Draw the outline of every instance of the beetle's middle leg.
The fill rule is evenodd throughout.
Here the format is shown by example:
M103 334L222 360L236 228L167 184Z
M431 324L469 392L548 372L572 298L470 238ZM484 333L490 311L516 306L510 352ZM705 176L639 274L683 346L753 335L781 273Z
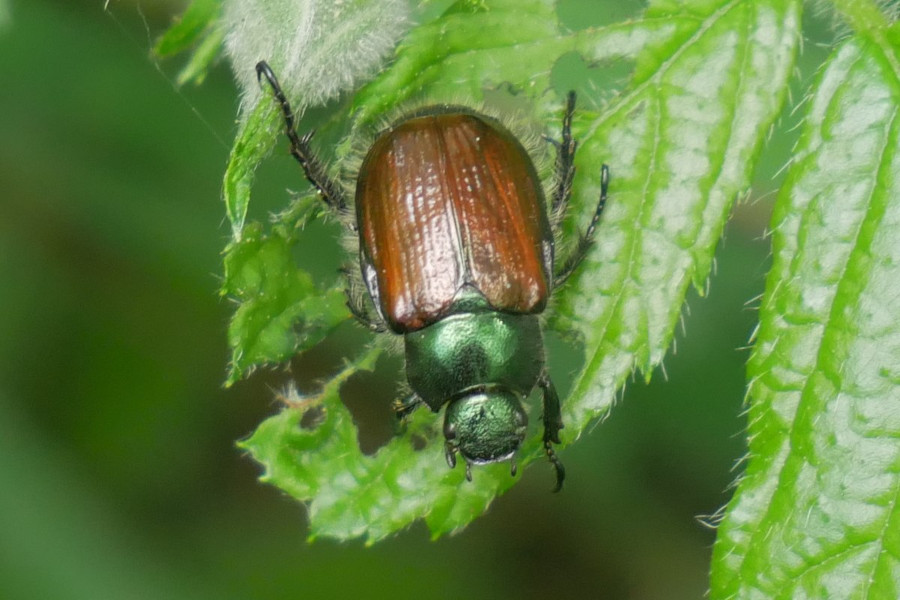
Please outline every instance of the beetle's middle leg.
M301 136L297 132L293 110L282 89L275 74L265 61L261 61L255 65L258 79L265 77L279 104L282 112L285 125L285 132L290 142L290 153L299 163L303 169L307 179L317 190L323 201L333 210L342 216L348 214L348 208L340 185L328 176L326 169L312 150L310 144L314 131Z
M594 213L587 229L580 236L576 246L571 253L554 273L554 288L564 283L584 258L593 241L594 235L607 201L609 178L609 168L604 163L601 167L601 193Z

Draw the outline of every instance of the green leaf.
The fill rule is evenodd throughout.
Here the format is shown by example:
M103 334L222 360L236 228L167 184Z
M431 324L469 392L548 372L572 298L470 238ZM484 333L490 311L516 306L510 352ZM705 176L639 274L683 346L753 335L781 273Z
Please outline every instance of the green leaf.
M221 9L221 0L194 0L188 7L182 15L157 41L154 47L154 52L160 56L170 56L185 51L198 41L216 19Z
M608 161L612 173L611 200L604 215L596 246L574 277L575 286L562 292L557 313L561 325L582 333L586 346L586 364L565 407L566 440L574 439L587 424L608 409L616 391L636 367L646 374L664 358L689 285L702 286L710 271L714 250L735 199L748 188L752 169L768 130L783 106L799 40L799 2L760 0L751 2L695 2L672 6L658 1L648 9L647 20L684 19L693 24L692 30L677 29L668 44L646 49L637 56L635 82L598 115L582 114L579 125L582 146L576 164L582 176L575 182L575 205L581 208L583 222L599 191L598 162Z
M317 290L310 276L297 268L291 252L291 241L279 235L262 235L259 225L247 228L241 241L232 244L226 251L225 264L226 278L222 290L240 303L227 332L232 352L232 363L226 383L230 385L239 379L255 366L283 361L300 351L318 343L339 324L349 317L342 288L334 288L324 291Z
M773 216L774 265L768 278L757 339L750 363L750 461L722 524L715 550L712 578L712 598L816 598L883 599L900 597L900 303L900 117L900 72L897 47L886 44L882 31L847 39L833 54L812 93L802 137Z
M266 60L277 72L286 95L291 100L293 113L299 119L308 106L324 103L372 72L381 64L406 25L406 3L401 0L352 0L336 3L331 0L244 0L228 3L224 15L224 28L235 33L229 37L227 48L243 97L239 132L231 152L226 170L223 195L234 239L240 240L247 213L255 169L268 153L275 141L274 133L281 124L281 113L275 109L270 93L262 95L255 67L259 60Z
M182 85L190 81L197 83L202 82L210 65L217 57L222 49L225 31L220 22L222 9L222 0L194 0L176 22L157 40L153 50L159 57L167 57L194 49L186 66L182 69L177 78L177 84Z
M339 396L340 385L358 371L372 369L381 350L374 347L331 381L317 397L301 398L293 394L287 396L288 408L261 424L251 438L240 444L266 467L262 480L274 483L297 499L310 500L309 513L311 524L310 539L322 536L342 538L364 536L371 543L407 526L417 518L425 517L433 531L451 530L468 522L474 514L481 513L496 493L510 485L509 465L497 465L479 472L479 486L466 485L462 469L447 470L441 444L430 444L420 451L413 446L417 438L435 438L440 435L440 426L432 414L420 411L412 417L405 433L370 457L358 450L356 426ZM306 411L320 411L322 417L309 426L300 426ZM457 494L442 493L437 499L431 494L422 493L422 489L459 490Z
M476 105L484 100L484 90L505 86L539 104L545 118L558 112L563 102L544 93L550 86L551 68L562 55L574 51L593 62L632 57L643 48L657 46L672 38L686 23L679 19L633 22L563 34L558 26L554 0L494 0L481 3L458 2L439 18L413 29L402 42L391 67L354 95L352 110L355 128L369 126L410 99L445 103L459 98ZM344 153L350 148L345 144Z
M215 26L198 43L189 61L178 74L176 81L177 85L183 85L189 82L202 83L211 65L218 57L222 49L225 34L224 29Z
M223 198L228 219L231 224L233 241L241 241L250 201L253 176L258 165L267 155L276 142L278 129L276 125L278 112L274 104L258 103L240 124L229 158L225 173L223 187Z
M246 107L251 110L261 96L254 65L261 60L266 60L279 76L284 90L299 115L306 106L322 104L374 74L388 56L407 26L409 3L404 0L242 0L227 3L224 15L224 26L233 34L229 36L227 48Z
M594 247L577 275L558 295L556 327L577 332L585 339L586 365L565 405L564 443L575 439L591 420L603 416L616 389L636 367L649 370L663 358L690 283L701 285L709 273L714 248L734 199L745 190L765 136L783 105L799 39L799 3L771 0L653 4L644 20L567 33L558 28L553 1L496 0L489 2L459 2L442 15L413 29L398 49L395 62L353 97L354 129L365 130L383 114L410 99L480 102L488 89L506 86L534 105L533 113L550 135L558 135L561 98L547 94L552 66L563 54L575 51L591 62L625 59L635 62L635 78L601 112L580 108L575 125L580 145L569 234L583 228L598 201L600 164L608 162L613 176L609 204ZM410 432L395 438L370 458L357 447L355 429L334 385L314 400L302 400L265 422L245 445L266 469L265 479L310 505L311 536L364 537L373 542L424 517L434 537L462 528L514 483L505 464L478 469L473 484L463 484L461 469L449 472L443 463L441 435L434 415L418 414L409 428L427 441L422 451L413 451ZM539 432L534 432L520 455L520 467L542 457ZM325 421L311 431L297 425L312 404L325 410ZM349 364L342 378L372 365L374 359L369 354ZM352 135L336 153L345 157L356 138ZM541 421L534 410L531 422Z

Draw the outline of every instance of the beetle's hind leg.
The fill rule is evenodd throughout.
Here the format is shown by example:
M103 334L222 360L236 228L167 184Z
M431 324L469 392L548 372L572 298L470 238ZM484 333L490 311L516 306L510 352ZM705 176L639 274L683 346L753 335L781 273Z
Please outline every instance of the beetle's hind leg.
M593 241L594 235L607 201L609 178L609 168L604 163L601 167L601 193L594 213L587 229L580 236L575 248L566 259L554 273L554 288L562 285L579 265L584 258Z
M545 369L537 382L543 392L543 423L544 427L543 440L543 445L549 461L553 464L556 474L556 485L553 491L557 492L561 490L565 479L565 470L553 447L553 443L560 444L559 432L563 427L559 397L551 380Z
M551 217L554 223L554 228L558 227L565 213L571 193L572 184L575 173L574 158L578 143L572 138L571 125L574 112L576 95L574 91L570 91L567 95L561 135L561 140L557 141L549 137L545 138L556 147L557 154L555 167L556 171L556 184L551 203Z
M290 142L290 153L299 163L303 169L307 179L317 190L323 201L333 210L342 215L346 215L348 211L342 190L339 184L329 177L324 166L312 151L310 143L314 130L301 136L297 132L293 110L283 91L277 78L270 66L264 61L260 61L256 66L258 80L265 78L272 89L275 97L279 104L282 112L285 125L285 132Z

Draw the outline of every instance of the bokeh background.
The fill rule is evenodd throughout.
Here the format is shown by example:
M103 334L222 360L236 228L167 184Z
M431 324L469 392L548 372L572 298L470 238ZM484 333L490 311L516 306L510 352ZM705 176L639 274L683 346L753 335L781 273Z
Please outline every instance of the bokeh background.
M736 210L719 251L707 298L691 292L676 347L648 385L641 376L630 383L610 417L562 453L569 475L565 492L550 495L551 469L534 467L483 516L459 534L433 543L421 523L374 547L323 540L308 545L305 509L272 487L257 483L258 467L234 446L277 408L272 392L289 376L283 371L264 372L227 390L222 387L227 357L225 331L232 306L217 295L221 250L227 238L219 189L238 107L228 65L219 63L201 87L174 88L178 62L157 64L148 49L183 3L112 1L106 11L101 0L15 0L0 31L0 599L22 599L471 598L528 598L697 599L704 595L714 531L701 523L727 502L735 464L745 451L742 410L746 345L755 321L754 298L762 292L768 249L763 237L775 184L770 177L787 155L790 140L778 137L754 188L757 195ZM259 219L285 201L285 188L303 188L300 172L286 155L273 157L260 171L252 215ZM333 371L359 336L351 329L292 363L302 388ZM330 278L341 261L333 227L313 226L299 255L317 277ZM562 2L560 12L572 28L597 23L599 2ZM397 365L376 376L385 405L371 412L386 416ZM578 76L586 68L576 59L564 61L562 79ZM551 343L552 356L566 356L563 341Z

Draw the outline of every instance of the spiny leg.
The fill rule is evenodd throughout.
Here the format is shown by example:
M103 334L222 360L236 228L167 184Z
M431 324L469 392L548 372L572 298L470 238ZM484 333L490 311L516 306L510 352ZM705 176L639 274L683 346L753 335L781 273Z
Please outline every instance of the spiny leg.
M563 119L561 138L559 142L548 137L547 139L556 146L557 154L555 167L556 171L557 184L553 196L551 204L551 214L554 219L561 219L566 210L575 173L574 158L578 143L573 138L571 132L571 125L574 112L576 95L574 91L570 91L567 95L565 111Z
M603 164L601 168L601 193L594 214L586 231L580 236L576 247L554 275L554 288L562 285L583 260L593 241L594 236L607 200L609 180L609 170L607 165Z
M344 267L339 270L345 277L348 285L345 289L346 305L354 318L362 325L374 333L383 333L388 331L388 328L379 315L373 316L365 299L365 295L358 290L358 286L350 272L349 268Z
M355 319L362 325L373 333L384 333L388 331L387 327L378 319L373 318L362 296L353 293L350 288L345 288L345 294L347 298L346 305Z
M558 394L548 374L544 370L537 384L543 389L543 423L544 427L543 440L544 450L555 469L557 482L553 492L561 491L565 477L565 470L552 445L552 443L560 444L559 432L563 427L560 402Z
M292 109L273 71L265 61L260 61L256 66L258 81L265 77L273 92L283 114L285 125L285 131L291 146L290 151L292 155L300 164L308 180L317 190L326 204L331 208L341 214L347 213L347 206L339 185L327 175L325 168L315 155L310 146L310 141L315 131L311 131L302 137L298 135Z

